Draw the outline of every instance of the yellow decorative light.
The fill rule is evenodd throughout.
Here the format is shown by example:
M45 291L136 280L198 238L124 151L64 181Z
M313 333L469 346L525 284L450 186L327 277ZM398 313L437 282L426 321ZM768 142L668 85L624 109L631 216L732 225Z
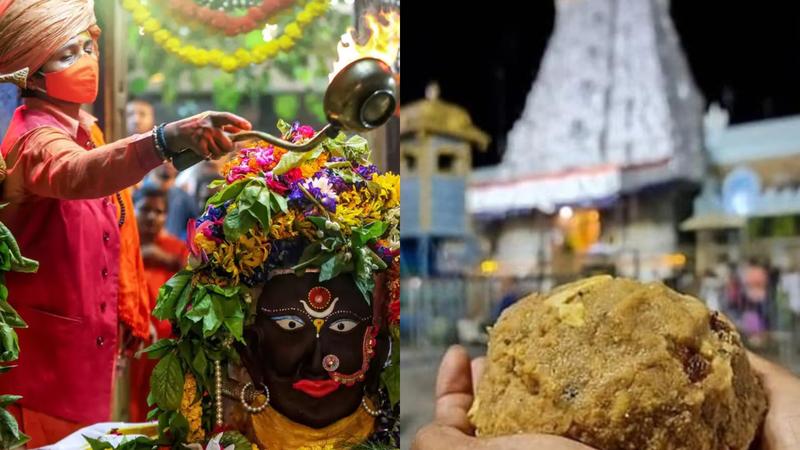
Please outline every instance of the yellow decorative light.
M482 273L487 274L491 274L497 272L499 264L496 260L488 259L481 262L480 267Z
M257 45L251 50L240 48L229 54L219 49L207 49L185 44L181 39L163 26L151 13L147 6L143 5L141 0L123 0L122 4L125 9L131 13L134 20L140 28L140 32L151 35L154 41L167 51L178 56L182 60L199 67L212 66L220 68L228 72L232 72L254 64L261 64L274 57L279 53L293 48L297 40L302 36L304 28L317 18L323 15L329 7L329 0L309 0L296 16L294 21L286 25L282 35L277 35L273 40Z

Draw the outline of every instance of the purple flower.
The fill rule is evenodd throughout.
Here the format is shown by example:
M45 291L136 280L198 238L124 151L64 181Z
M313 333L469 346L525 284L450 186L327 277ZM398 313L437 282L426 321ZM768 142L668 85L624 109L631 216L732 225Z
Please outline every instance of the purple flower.
M335 212L337 204L335 199L331 197L325 197L321 200L321 204L327 209L332 212Z
M377 167L374 165L367 165L365 166L360 166L356 167L356 172L362 177L367 180L371 180L373 176L377 171Z

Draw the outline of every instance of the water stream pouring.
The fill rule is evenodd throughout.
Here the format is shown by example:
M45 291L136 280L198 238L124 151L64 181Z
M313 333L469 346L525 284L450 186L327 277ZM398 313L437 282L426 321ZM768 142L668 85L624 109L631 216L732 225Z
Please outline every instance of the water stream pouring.
M301 144L295 144L266 133L258 131L249 131L228 135L235 142L254 140L265 141L288 151L299 152L310 151L327 137L335 137L340 130L363 132L383 126L391 117L397 108L397 83L390 67L383 61L373 58L363 58L350 63L335 76L328 86L324 100L324 109L328 123L308 141ZM172 162L177 169L182 171L202 161L202 157L190 150L185 150L175 155Z

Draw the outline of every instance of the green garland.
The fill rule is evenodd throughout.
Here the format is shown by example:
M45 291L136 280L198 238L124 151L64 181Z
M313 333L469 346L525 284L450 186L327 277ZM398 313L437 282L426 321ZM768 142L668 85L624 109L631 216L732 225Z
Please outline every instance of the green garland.
M22 256L18 246L12 234L4 224L0 223L0 363L9 363L19 359L19 351L18 338L15 329L27 328L26 324L8 301L8 290L5 285L5 273L10 271L31 273L38 271L38 263ZM28 442L29 437L21 432L15 418L5 409L22 397L20 395L6 395L0 395L0 448L9 449L21 446ZM0 374L10 370L15 366L7 365L0 365Z

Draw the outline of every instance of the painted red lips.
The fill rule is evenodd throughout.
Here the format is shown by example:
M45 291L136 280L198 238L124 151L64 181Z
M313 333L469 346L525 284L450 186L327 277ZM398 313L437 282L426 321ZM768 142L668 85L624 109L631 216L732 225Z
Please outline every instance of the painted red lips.
M341 386L338 382L331 380L311 380L305 379L294 383L293 388L315 398L322 398L336 391Z

